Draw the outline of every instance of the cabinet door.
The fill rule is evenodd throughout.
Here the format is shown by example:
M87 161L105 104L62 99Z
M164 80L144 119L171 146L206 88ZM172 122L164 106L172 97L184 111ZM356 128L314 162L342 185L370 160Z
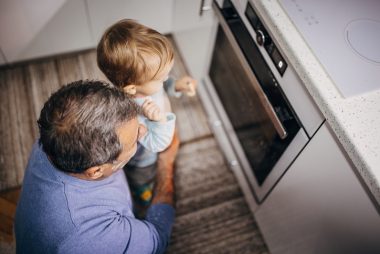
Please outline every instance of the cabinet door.
M89 13L91 24L91 28L94 34L94 43L97 44L101 36L107 28L119 20L127 18L129 19L133 19L164 34L172 32L173 0L110 0L106 1L102 0L87 0Z
M354 172L354 168L347 159L328 128L325 124L316 134L262 205L255 214L257 221L267 243L271 253L292 253L380 253L380 216L364 190Z
M216 34L216 18L212 10L204 11L201 15L200 12L201 4L204 3L206 7L211 8L211 1L204 0L206 1L197 0L193 1L187 0L176 0L174 5L173 28L173 36L182 57L191 75L195 78L199 80L205 76L211 56Z
M18 60L22 51L26 48L57 12L61 8L65 1L61 0L52 1L48 0L36 0L32 1L14 0L2 0L0 7L0 43L3 55L2 57L7 59L10 62Z
M0 47L0 66L6 64L6 60L2 50Z
M63 53L85 49L87 49L95 46L92 41L92 37L90 32L88 20L86 12L85 0L68 0L63 5L55 14L35 36L25 49L20 53L16 60L21 60Z

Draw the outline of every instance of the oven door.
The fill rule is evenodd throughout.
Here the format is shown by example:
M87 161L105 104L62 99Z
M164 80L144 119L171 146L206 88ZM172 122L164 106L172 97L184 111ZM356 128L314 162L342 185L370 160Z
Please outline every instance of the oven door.
M257 201L261 202L276 183L309 140L299 121L267 64L259 51L233 6L221 9L214 3L213 8L219 20L219 24L213 53L208 74L203 80L204 87L208 97L222 123L223 132L228 138L229 143L224 145L231 146L234 154L227 154L231 166L241 168Z

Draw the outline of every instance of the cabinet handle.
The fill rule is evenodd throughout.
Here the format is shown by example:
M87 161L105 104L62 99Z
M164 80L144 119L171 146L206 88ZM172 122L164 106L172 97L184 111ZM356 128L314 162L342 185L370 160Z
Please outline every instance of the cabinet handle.
M203 12L208 11L212 9L211 2L210 0L206 1L208 0L201 0L199 15L202 16L203 14Z

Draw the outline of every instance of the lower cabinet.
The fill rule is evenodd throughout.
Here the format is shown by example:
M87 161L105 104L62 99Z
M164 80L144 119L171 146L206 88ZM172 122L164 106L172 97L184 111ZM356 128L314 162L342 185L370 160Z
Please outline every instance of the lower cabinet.
M380 215L356 176L354 167L345 156L329 128L325 123L319 130L286 173L272 192L255 213L255 217L272 254L319 253L380 253Z
M94 36L94 44L96 46L106 29L121 19L133 19L164 34L172 32L172 28L173 10L174 0L112 0L86 0L90 22L90 26Z
M24 48L20 50L19 54L14 59L6 59L10 62L25 60L69 52L91 48L95 46L92 40L92 36L90 32L86 11L86 5L84 0L68 0L63 5L45 25Z
M6 61L5 57L1 48L0 49L0 66L6 63Z
M59 0L52 1L44 0L40 0L35 3L31 1L17 0L18 1L6 0L0 7L0 21L0 30L1 34L0 41L0 64L11 63L81 50L95 48L101 36L107 28L119 20L125 18L134 19L143 24L153 28L164 34L172 32L173 12L174 0L111 0L107 1L99 0Z
M189 72L192 77L200 81L206 74L211 57L217 30L217 21L212 9L211 6L212 1L206 1L196 0L192 1L186 0L174 0L173 15L173 37ZM199 12L203 5L205 11Z

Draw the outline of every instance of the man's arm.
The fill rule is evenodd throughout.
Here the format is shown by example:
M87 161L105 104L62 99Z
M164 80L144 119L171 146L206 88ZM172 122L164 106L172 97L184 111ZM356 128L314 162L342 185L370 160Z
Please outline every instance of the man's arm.
M78 232L72 235L58 247L57 253L136 253L140 254L147 253L161 253L165 252L169 242L172 226L174 222L175 211L173 207L174 199L174 161L178 151L179 145L179 141L177 133L175 132L173 140L168 149L159 154L155 194L151 206L147 212L146 220L140 220L130 217L126 217L117 213L107 212L103 217L97 217L93 220L87 222L91 225L86 225L82 228L78 228Z
M137 253L141 254L146 253L163 253L166 249L170 238L172 226L174 222L175 211L173 207L174 203L174 163L179 147L179 139L176 131L172 142L166 150L159 154L155 195L152 201L152 205L147 212L146 220L139 220L134 218L126 217L117 214L104 219L103 223L99 223L95 220L96 226L91 226L92 230L91 232L92 236L82 233L74 234L67 240L61 244L57 251L59 253ZM97 231L95 235L94 237L94 231Z
M169 147L164 151L159 154L158 161L155 192L151 207L147 210L146 221L153 225L159 236L156 245L158 246L157 251L160 253L164 251L168 245L170 238L172 226L174 222L175 212L174 207L174 195L175 191L174 186L174 163L179 147L179 138L177 132L175 131L173 139Z
M175 131L172 142L168 148L164 151L159 154L156 181L155 195L152 201L152 204L164 203L165 204L174 205L174 163L178 150L180 142L177 131Z

